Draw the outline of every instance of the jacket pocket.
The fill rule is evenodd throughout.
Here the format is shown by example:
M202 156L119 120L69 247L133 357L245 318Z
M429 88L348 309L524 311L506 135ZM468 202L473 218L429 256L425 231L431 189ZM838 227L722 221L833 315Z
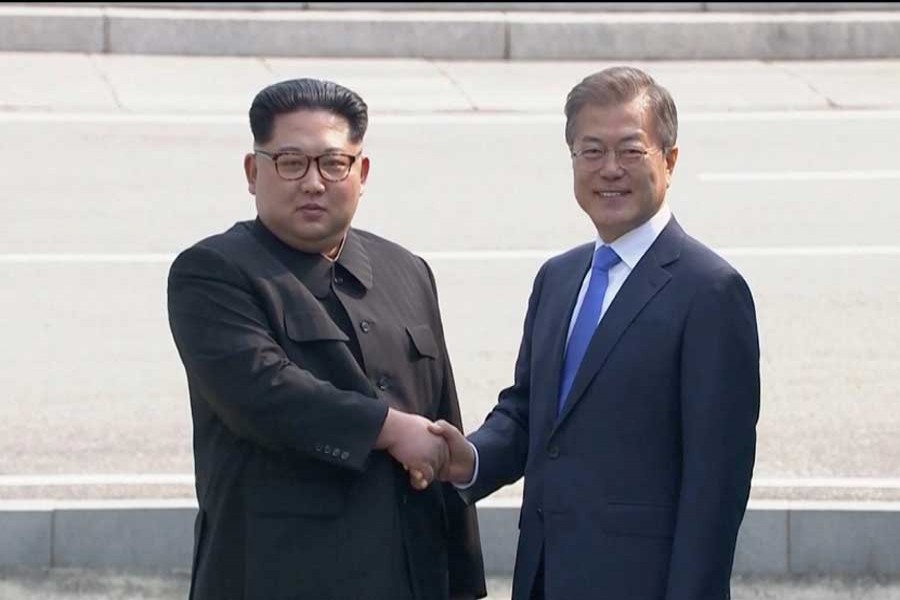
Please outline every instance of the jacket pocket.
M281 484L259 484L245 490L247 506L244 587L244 597L250 600L297 600L302 599L337 600L342 581L335 575L345 568L341 561L347 549L343 540L341 514L345 505L344 491L324 482L294 482Z
M427 325L406 326L406 330L412 342L414 350L420 357L424 357L436 359L438 355L438 348L432 329Z
M602 528L607 534L646 537L670 537L674 534L676 512L674 506L664 505L620 503L607 503L602 514Z
M331 341L349 341L348 337L323 311L311 312L301 312L285 313L284 318L285 331L288 338L296 342Z

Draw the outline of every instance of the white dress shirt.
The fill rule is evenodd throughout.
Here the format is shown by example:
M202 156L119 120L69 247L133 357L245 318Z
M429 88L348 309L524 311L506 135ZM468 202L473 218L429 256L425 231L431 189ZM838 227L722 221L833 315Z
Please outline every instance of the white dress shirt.
M671 219L671 211L664 200L657 213L645 223L626 233L608 245L614 250L621 260L608 271L608 283L601 308L598 324L602 319L610 305L632 271L654 242ZM566 341L567 345L590 282L592 270L590 267L584 277L570 321ZM475 454L475 465L472 479L465 484L454 486L460 490L464 490L472 486L478 478L479 458L477 448L470 442ZM605 242L598 236L595 242L595 252Z

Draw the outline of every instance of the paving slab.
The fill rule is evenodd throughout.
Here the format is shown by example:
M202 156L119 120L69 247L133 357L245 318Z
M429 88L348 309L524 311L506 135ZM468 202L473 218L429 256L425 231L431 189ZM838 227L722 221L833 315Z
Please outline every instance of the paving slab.
M125 112L234 113L243 105L245 115L257 91L277 80L261 59L224 57L211 62L198 57L170 56L145 56L136 61L128 56L109 55L96 58L96 65L109 85L114 90L119 104Z
M104 79L96 55L89 55L66 53L0 53L0 76L6 84L0 88L0 110L27 111L114 111L120 108L117 102L115 89Z

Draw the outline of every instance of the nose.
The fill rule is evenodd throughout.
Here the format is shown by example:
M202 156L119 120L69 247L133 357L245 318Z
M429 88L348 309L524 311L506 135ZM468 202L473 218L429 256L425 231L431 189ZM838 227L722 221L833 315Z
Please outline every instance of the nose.
M311 164L307 172L300 181L301 189L303 193L311 195L319 195L325 192L325 184L318 170L317 165Z
M600 167L597 171L602 177L610 179L616 179L620 177L624 174L624 170L620 165L617 154L614 152L609 152L602 160Z

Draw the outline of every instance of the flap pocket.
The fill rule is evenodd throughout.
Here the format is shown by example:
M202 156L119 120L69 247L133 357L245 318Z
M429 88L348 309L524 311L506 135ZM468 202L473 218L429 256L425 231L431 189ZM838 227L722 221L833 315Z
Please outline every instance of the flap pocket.
M603 530L607 533L615 535L626 535L650 537L669 537L673 535L675 524L675 510L674 506L643 504L607 503L603 513Z
M410 337L417 352L424 357L428 357L433 359L437 358L438 353L437 346L434 335L431 329L428 325L418 325L407 327L406 330Z
M327 341L349 341L348 337L327 315L324 311L318 312L310 311L308 312L297 312L285 314L284 318L286 335L291 339L298 342Z
M267 484L248 486L246 490L246 501L249 511L254 514L272 516L302 516L335 517L343 512L346 499L345 489L337 485L316 481L285 484Z

